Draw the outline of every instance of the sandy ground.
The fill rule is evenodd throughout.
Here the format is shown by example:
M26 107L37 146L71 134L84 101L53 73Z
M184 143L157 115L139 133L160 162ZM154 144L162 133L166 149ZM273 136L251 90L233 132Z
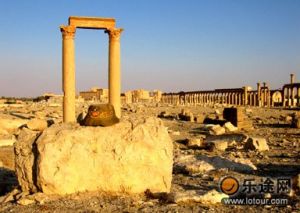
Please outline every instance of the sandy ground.
M286 116L294 112L294 110L285 110L276 108L272 109L260 108L251 108L252 113L248 116L253 123L254 129L246 131L240 131L234 134L226 135L226 137L237 137L241 135L256 136L263 137L267 139L270 150L263 152L250 151L239 149L235 146L231 147L225 151L188 148L185 142L187 138L203 136L210 137L208 132L203 131L204 124L195 123L173 119L163 119L165 125L170 130L170 135L174 142L174 159L187 155L215 157L222 157L226 159L238 158L250 160L257 168L257 170L246 172L241 172L228 169L222 169L210 171L203 174L191 174L174 168L172 186L171 192L175 193L181 191L195 190L198 192L206 192L212 189L219 190L219 184L221 179L226 176L233 176L239 179L250 179L248 178L260 179L270 177L276 178L281 177L292 177L300 173L300 129L290 128L290 122L285 120ZM25 206L19 205L13 202L4 203L0 204L0 212L246 212L300 212L300 202L299 195L285 196L289 200L289 204L284 206L256 205L246 205L204 204L194 202L180 203L173 203L167 200L164 196L160 197L154 197L147 195L139 195L135 196L123 195L109 195L100 193L82 193L58 198L50 202L42 204L33 204ZM57 106L48 107L41 104L39 105L27 105L21 108L0 108L0 117L16 117L20 118L41 117L48 119L52 119L56 122L61 122L61 107ZM123 115L128 116L157 116L160 112L165 111L178 114L183 108L188 109L195 114L205 113L206 114L214 114L216 109L212 107L202 107L198 106L184 107L162 106L146 106L140 105L126 107L123 111ZM17 187L17 182L14 173L14 155L12 146L2 146L0 149L0 160L4 164L0 169L0 197ZM78 106L78 112L87 107L85 106ZM175 131L179 131L181 135L173 135ZM217 109L222 112L222 106Z

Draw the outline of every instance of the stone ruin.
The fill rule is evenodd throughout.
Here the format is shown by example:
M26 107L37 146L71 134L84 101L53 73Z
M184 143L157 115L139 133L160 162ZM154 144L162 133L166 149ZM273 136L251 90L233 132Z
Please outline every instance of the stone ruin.
M283 85L282 90L271 90L267 83L265 81L262 86L258 81L256 90L252 90L247 85L241 88L219 89L208 91L196 91L173 93L163 93L162 96L161 102L174 105L210 105L219 104L239 106L246 106L269 107L279 106L288 107L300 107L300 83L295 83L295 78L294 74L291 74L290 84Z
M87 17L69 17L69 26L60 26L63 37L63 123L55 124L40 131L35 131L25 128L20 132L18 140L15 144L15 150L16 172L18 180L23 192L53 194L61 195L87 191L99 191L119 193L142 193L146 191L157 193L169 192L171 187L173 162L173 144L167 130L160 119L154 117L138 119L137 118L121 118L120 87L120 36L122 29L115 28L115 19ZM74 36L77 28L104 29L109 35L109 89L108 96L109 102L114 108L117 116L121 121L113 126L103 127L86 127L75 123L75 76L74 53Z

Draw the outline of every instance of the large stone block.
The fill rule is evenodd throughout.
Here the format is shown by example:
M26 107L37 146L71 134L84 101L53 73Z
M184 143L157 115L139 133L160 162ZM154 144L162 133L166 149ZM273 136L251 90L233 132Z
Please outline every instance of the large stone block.
M252 150L265 151L269 150L269 147L265 138L257 137L251 137L253 138L249 138L246 142L244 148L247 150Z
M245 108L241 107L232 107L230 108L224 108L223 115L224 119L232 123L232 124L240 129L252 129L253 127L252 123L245 114Z
M16 170L19 182L23 189L31 191L37 190L47 194L68 194L83 191L97 191L135 193L141 193L147 190L147 189L154 193L159 192L169 192L171 187L173 158L173 145L168 133L161 120L157 118L149 118L138 121L132 120L122 121L114 126L106 127L83 127L76 124L56 124L47 129L35 140L29 137L28 142L18 141L16 150ZM36 153L31 153L30 150L36 150ZM22 152L26 153L25 157Z

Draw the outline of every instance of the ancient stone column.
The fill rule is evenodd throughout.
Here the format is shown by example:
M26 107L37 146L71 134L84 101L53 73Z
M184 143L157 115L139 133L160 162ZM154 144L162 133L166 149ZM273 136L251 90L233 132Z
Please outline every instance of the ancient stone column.
M252 102L253 93L250 93L249 96L249 104L251 107L253 103Z
M243 105L246 105L244 106L248 105L248 87L245 86L243 89L244 89L243 101Z
M293 106L295 106L295 102L294 95L295 97L294 88L292 84L291 89L291 106L295 107Z
M267 93L266 86L266 82L263 82L263 89L264 87L263 92L263 97L264 95L263 100L263 106L265 106L267 102Z
M121 76L120 69L120 36L123 29L113 28L105 31L105 32L109 34L109 65L108 63L109 69L109 103L113 105L116 113L116 115L119 119L121 116L121 79L120 74Z
M297 105L299 108L300 104L300 87L297 87Z
M259 108L261 105L261 87L259 81L257 84L257 101Z
M294 74L290 74L290 84L294 84Z
M291 88L287 87L287 105L289 108L290 104L290 89Z
M72 26L61 26L60 29L62 33L62 80L63 84L62 87L64 95L63 100L63 122L74 122L76 121L75 114L75 59L74 44L74 40L76 29L76 27Z

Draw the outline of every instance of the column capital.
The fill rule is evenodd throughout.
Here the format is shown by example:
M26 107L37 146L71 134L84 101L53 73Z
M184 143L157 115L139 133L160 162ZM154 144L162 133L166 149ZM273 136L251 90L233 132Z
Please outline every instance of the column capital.
M74 39L76 30L76 27L74 26L60 26L60 29L62 33L63 39Z
M121 33L122 33L123 29L124 28L107 28L109 29L105 30L105 33L108 33L110 40L119 41Z

